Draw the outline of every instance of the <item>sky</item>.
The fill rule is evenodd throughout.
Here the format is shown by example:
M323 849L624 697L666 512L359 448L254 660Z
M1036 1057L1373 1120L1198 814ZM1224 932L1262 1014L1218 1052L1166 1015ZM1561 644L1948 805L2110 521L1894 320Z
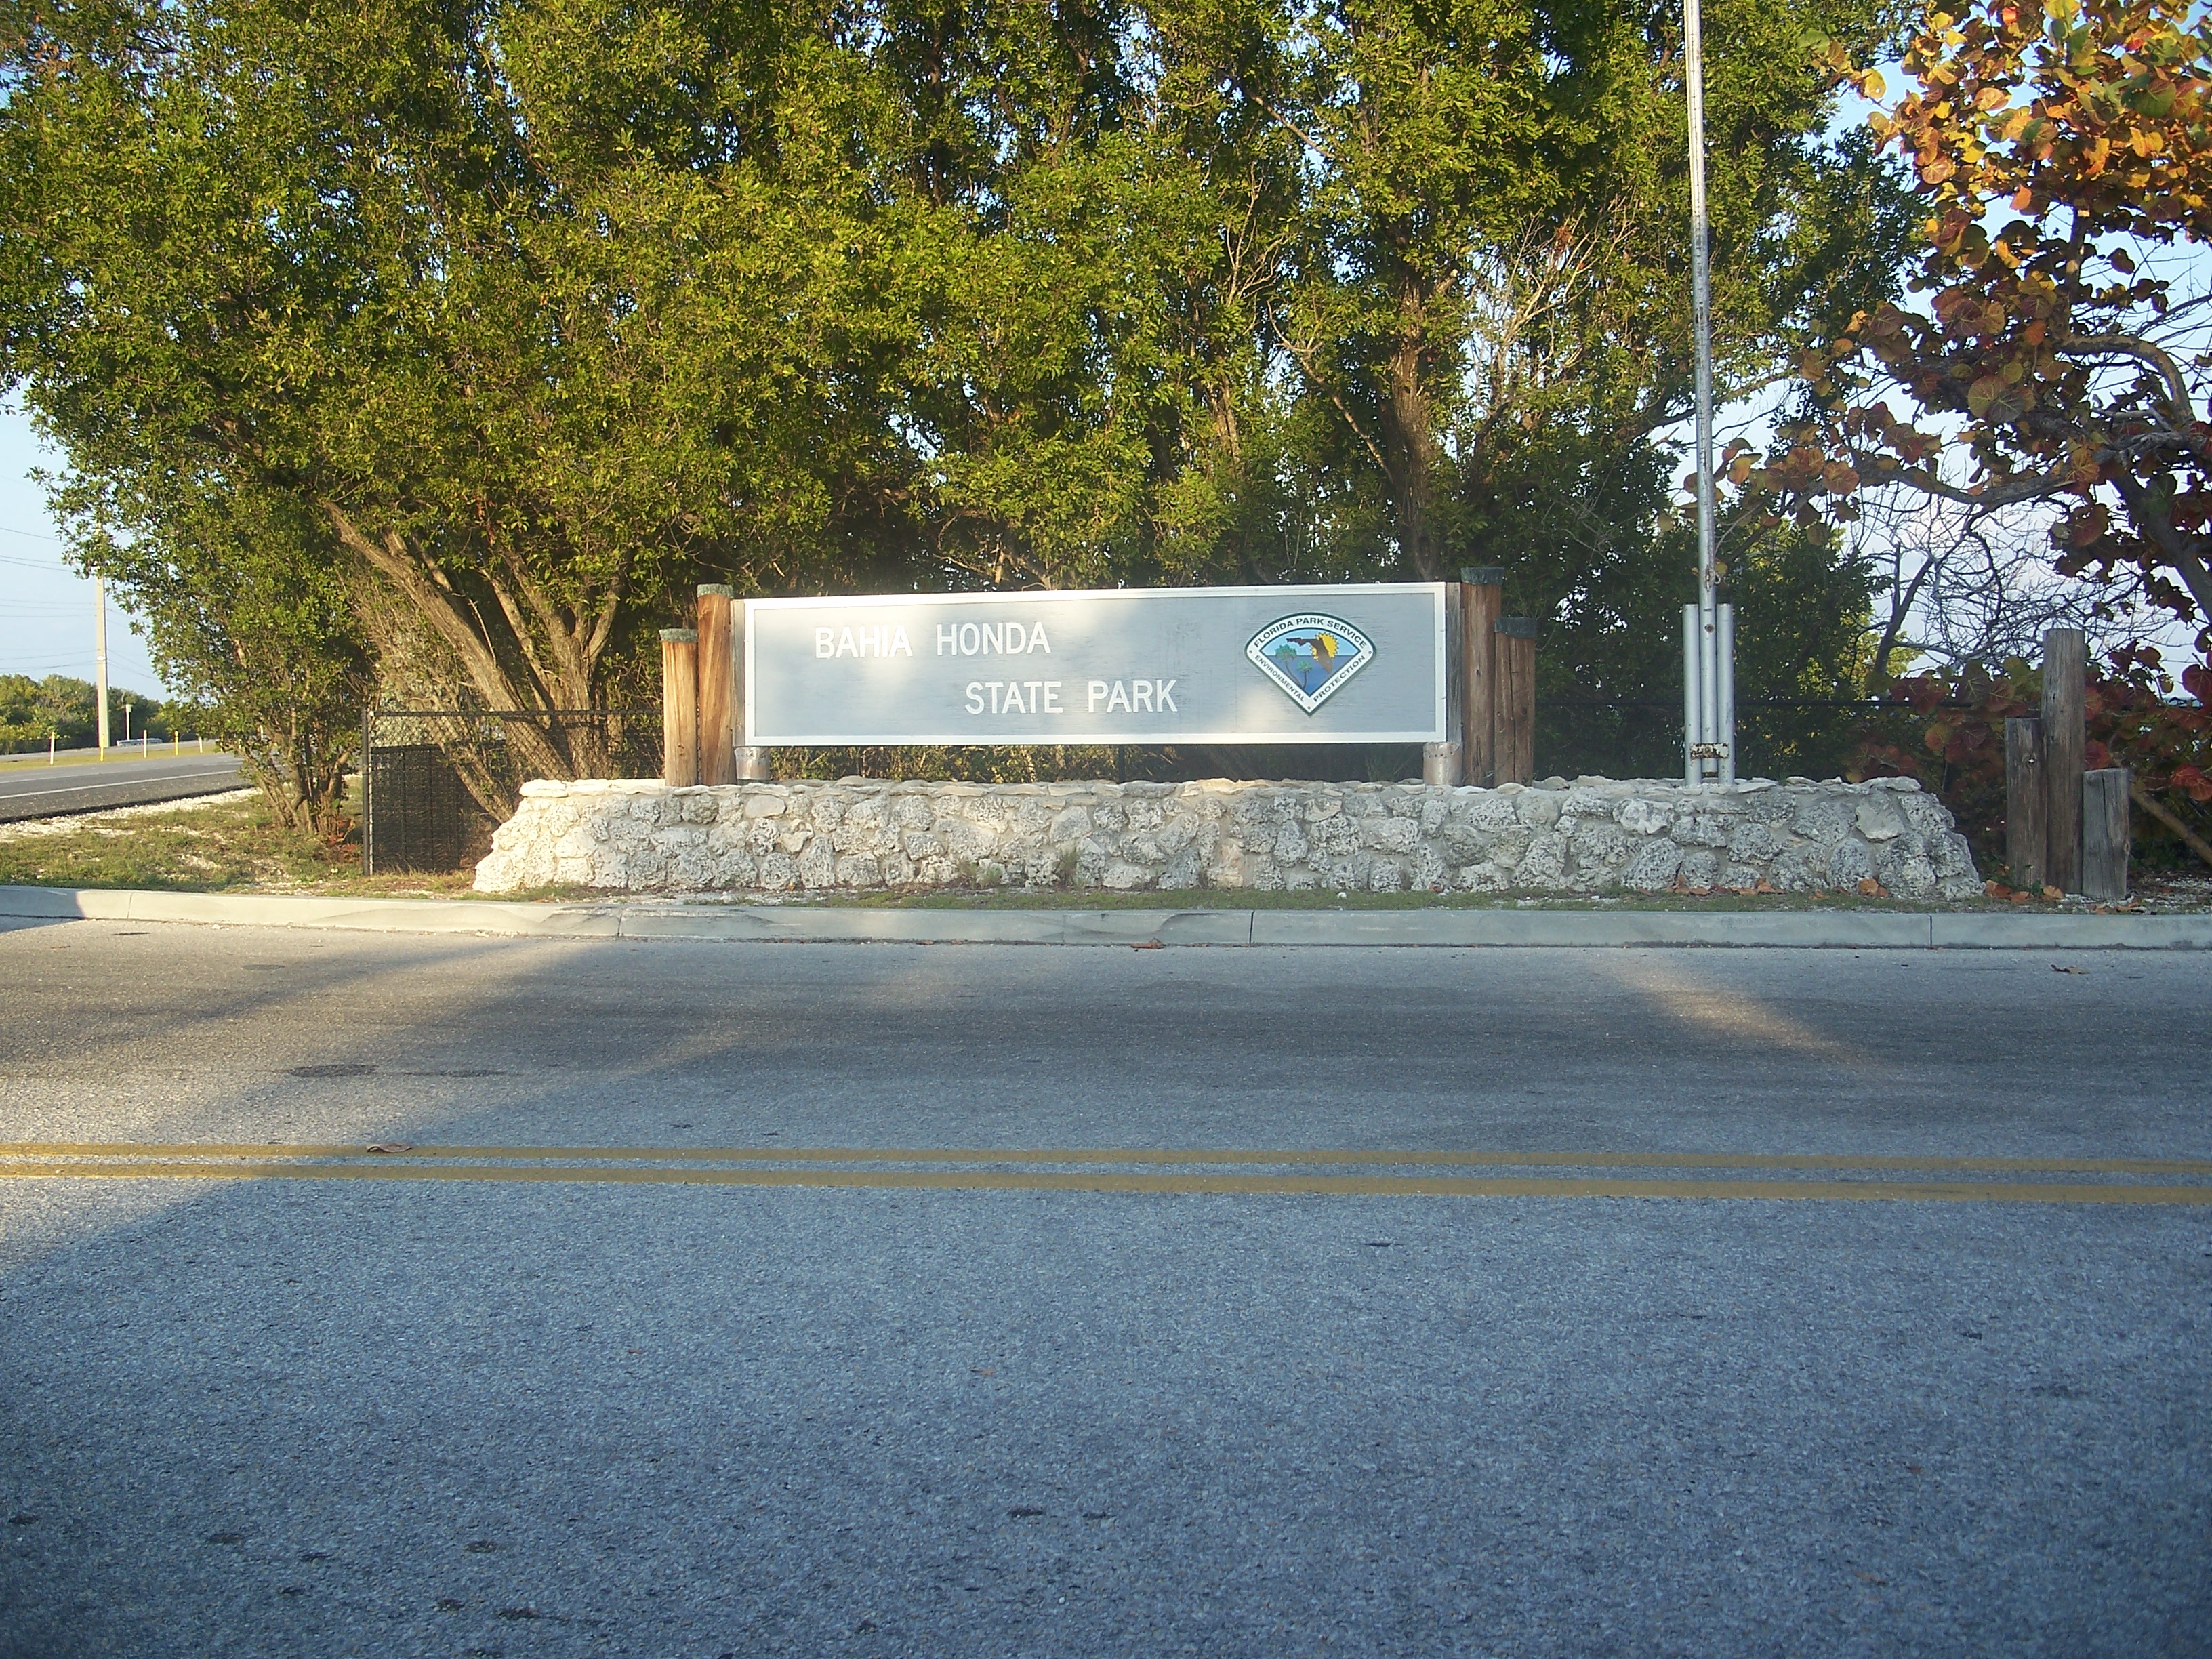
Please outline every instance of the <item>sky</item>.
M24 674L36 680L58 673L92 681L94 672L94 595L93 584L66 567L58 529L47 514L44 490L30 476L35 467L58 468L58 458L41 447L27 416L11 403L0 405L0 674ZM147 646L110 598L108 626L110 685L159 697L167 695L150 663Z

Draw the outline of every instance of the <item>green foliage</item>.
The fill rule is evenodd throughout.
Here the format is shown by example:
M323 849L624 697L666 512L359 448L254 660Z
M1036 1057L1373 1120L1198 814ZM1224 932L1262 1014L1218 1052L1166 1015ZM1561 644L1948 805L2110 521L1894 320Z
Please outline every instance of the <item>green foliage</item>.
M156 647L308 819L326 821L354 678L410 702L553 709L636 700L653 671L649 641L702 578L775 592L1445 576L1470 562L1511 567L1518 607L1551 621L1546 672L1595 694L1673 688L1674 613L1692 564L1665 518L1670 434L1687 410L1686 170L1674 15L1534 0L1102 0L1050 9L987 0L945 11L889 0L775 9L702 0L538 0L457 9L420 0L76 0L14 13L0 119L0 368L66 455L79 551L149 609L202 593L157 630ZM1771 380L1808 337L1889 295L1902 231L1892 176L1863 138L1832 144L1825 43L1879 44L1875 0L1716 0L1709 64L1717 343L1724 388ZM1734 550L1739 599L1778 643L1744 692L1827 681L1857 633L1863 583L1832 544L1785 536ZM605 766L597 750L548 739L532 768L570 776Z
M82 748L97 744L97 692L92 683L58 675L34 681L22 675L0 675L0 754L46 750L51 734L60 749ZM187 702L164 702L116 686L109 687L111 739L119 744L125 732L126 708L131 708L136 727L160 739L201 735L199 714Z

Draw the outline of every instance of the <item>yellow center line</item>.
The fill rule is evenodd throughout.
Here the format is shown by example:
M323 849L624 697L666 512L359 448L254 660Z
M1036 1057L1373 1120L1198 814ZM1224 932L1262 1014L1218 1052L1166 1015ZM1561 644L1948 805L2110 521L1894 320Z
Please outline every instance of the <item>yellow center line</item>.
M1605 1198L1692 1200L1867 1200L2096 1205L2212 1205L2212 1186L1993 1182L1782 1181L1409 1176L1247 1175L1225 1172L1157 1173L965 1170L822 1170L374 1163L250 1162L64 1162L22 1160L0 1170L3 1178L239 1180L296 1179L702 1185L708 1186L1291 1195Z
M1111 1164L1445 1167L1913 1171L1978 1174L2083 1174L2212 1176L2212 1160L2118 1158L2035 1158L1730 1152L1264 1148L655 1147L411 1145L400 1154L370 1154L364 1144L0 1142L0 1160L33 1158L379 1158L685 1164Z

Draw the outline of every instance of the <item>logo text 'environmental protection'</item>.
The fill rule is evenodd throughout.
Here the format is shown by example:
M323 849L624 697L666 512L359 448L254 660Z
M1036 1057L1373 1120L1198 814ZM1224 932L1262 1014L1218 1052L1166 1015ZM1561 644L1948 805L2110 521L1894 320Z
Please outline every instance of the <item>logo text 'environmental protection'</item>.
M1319 612L1285 617L1268 624L1252 638L1246 648L1247 657L1310 715L1376 657L1375 647L1364 634L1337 617Z

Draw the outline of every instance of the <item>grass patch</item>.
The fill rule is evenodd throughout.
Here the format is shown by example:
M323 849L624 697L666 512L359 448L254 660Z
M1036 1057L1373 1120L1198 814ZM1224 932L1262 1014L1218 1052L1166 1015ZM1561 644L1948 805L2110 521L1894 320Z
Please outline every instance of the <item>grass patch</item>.
M246 890L295 890L314 886L331 874L332 866L322 845L276 823L258 795L247 799L184 804L149 813L142 809L11 827L13 834L0 834L0 884L209 891Z

